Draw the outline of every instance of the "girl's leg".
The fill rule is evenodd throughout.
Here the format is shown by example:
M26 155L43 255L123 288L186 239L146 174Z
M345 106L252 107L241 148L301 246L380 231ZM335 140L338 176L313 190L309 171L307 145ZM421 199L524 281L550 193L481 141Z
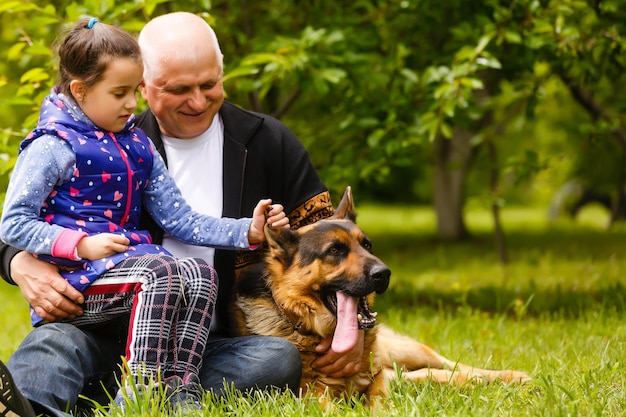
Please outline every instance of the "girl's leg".
M179 311L175 326L175 346L174 375L165 380L166 385L170 392L169 400L172 407L183 407L187 409L201 409L202 388L199 373L208 338L218 288L217 275L214 268L201 259L191 258L179 259L180 269L183 277L185 289L185 297Z
M175 374L183 379L184 384L192 377L194 382L199 383L199 375L206 344L208 339L210 326L218 291L218 284L217 273L213 267L200 258L184 258L179 260L179 264L184 283L184 300L180 308L175 326L176 344L175 348L176 356L174 367Z
M129 370L136 379L141 374L145 377L154 378L160 371L165 378L172 371L174 358L172 339L176 318L184 296L184 285L177 260L170 256L159 256L150 255L139 257L130 267L142 276L141 289L136 294L130 320L126 354Z
M184 284L177 260L171 256L161 255L143 255L130 257L102 276L84 292L88 314L92 321L103 315L111 316L124 311L131 314L126 349L126 358L131 375L137 379L141 375L146 379L153 377L159 372L165 375L173 371L174 354L173 335L173 325L184 296Z

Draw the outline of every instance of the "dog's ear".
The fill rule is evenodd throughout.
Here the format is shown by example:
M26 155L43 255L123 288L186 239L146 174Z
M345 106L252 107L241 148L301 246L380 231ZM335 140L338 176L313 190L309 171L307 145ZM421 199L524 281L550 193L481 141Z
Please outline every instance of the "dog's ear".
M299 238L297 233L288 229L281 227L276 228L272 227L267 223L264 228L269 255L280 262L286 268L290 266L298 249Z
M350 186L347 186L344 192L343 196L332 217L336 219L346 219L356 223L356 212L355 212L351 188Z

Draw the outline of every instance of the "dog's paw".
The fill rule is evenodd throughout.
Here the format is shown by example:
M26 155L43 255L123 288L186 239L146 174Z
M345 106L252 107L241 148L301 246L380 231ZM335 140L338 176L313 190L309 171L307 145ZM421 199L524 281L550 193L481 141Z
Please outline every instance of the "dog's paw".
M496 376L494 379L504 382L508 384L516 383L524 383L532 380L532 377L526 373L521 371L509 370L501 370L503 371L498 371Z

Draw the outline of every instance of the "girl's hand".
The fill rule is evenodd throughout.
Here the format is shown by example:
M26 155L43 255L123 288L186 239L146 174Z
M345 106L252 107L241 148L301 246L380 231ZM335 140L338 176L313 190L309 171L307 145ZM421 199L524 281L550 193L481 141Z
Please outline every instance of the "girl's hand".
M265 199L260 201L255 208L253 214L252 221L249 232L248 237L250 245L255 245L261 243L265 240L265 236L263 228L266 222L272 227L283 227L288 228L290 227L288 218L284 211L283 206L279 204L271 205L272 201L271 199Z
M83 237L77 244L77 252L79 257L83 259L94 260L101 259L112 255L116 253L125 252L128 248L130 242L129 239L122 235L106 233Z
M284 207L278 203L274 205L270 206L270 210L266 214L267 218L266 222L272 227L275 228L282 227L286 228L290 228L289 219L284 211Z

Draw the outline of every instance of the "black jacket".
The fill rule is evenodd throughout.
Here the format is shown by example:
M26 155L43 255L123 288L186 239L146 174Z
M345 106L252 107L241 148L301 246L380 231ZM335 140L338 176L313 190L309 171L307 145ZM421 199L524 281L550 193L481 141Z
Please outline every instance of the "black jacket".
M223 177L223 217L251 217L254 208L260 199L271 198L273 202L282 204L289 215L293 229L332 214L332 207L328 192L312 165L306 150L293 133L281 122L269 116L244 110L225 101L219 112L224 124ZM235 278L235 267L259 260L259 253L216 250L215 263L220 285L216 307L223 327L228 328L229 305ZM144 130L153 141L159 152L167 161L157 121L149 110L138 115L136 125ZM9 266L12 258L19 250L0 242L0 274L7 282L12 283ZM143 227L151 232L154 243L162 243L163 232L147 214L141 217ZM202 187L202 178L198 178L198 186Z

